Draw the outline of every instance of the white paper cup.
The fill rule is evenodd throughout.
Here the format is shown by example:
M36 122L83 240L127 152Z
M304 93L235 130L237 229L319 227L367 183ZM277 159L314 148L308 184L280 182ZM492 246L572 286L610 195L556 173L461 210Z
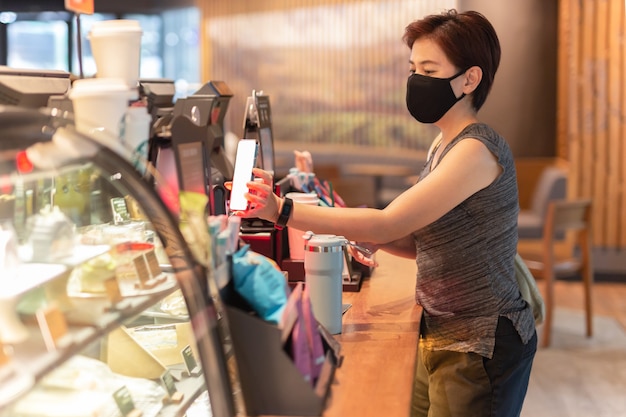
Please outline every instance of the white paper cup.
M103 129L107 134L119 139L120 129L120 124L127 110L129 101L134 94L122 79L104 79L92 78L88 79L75 80L68 96L72 100L76 129L81 132L87 134L93 134Z
M287 228L288 234L289 249L290 255L290 259L297 260L304 260L304 248L305 242L303 238L304 231L289 227ZM292 192L285 195L285 196L292 199L295 203L313 205L319 205L319 199L315 193L310 193Z
M101 78L123 78L130 88L137 88L140 71L141 42L142 30L138 20L118 19L95 22L88 35L97 70L96 77Z

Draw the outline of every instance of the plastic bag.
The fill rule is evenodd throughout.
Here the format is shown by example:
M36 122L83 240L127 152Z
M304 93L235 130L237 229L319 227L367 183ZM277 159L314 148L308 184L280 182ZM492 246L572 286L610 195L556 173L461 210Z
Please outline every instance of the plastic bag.
M284 276L267 257L249 250L249 245L245 245L233 255L232 266L232 275L235 291L243 297L260 317L267 321L275 324L279 322L288 299L289 289Z
M515 275L523 298L530 306L532 310L536 325L539 325L543 323L545 315L545 304L536 283L535 279L519 254L516 254L515 261Z

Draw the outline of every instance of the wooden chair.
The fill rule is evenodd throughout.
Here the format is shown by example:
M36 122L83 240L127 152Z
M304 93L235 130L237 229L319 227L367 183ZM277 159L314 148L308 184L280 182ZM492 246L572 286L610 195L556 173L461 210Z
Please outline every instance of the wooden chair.
M519 239L538 239L542 237L544 227L549 203L554 200L561 200L566 197L567 183L567 171L560 166L554 165L549 165L544 168L535 186L531 198L530 205L527 209L522 208L519 213L518 222L518 233Z
M538 279L544 279L546 287L544 299L546 311L541 344L544 347L549 346L551 339L551 333L554 305L554 282L556 278L579 274L582 277L586 318L586 337L591 337L593 333L592 294L593 272L591 246L592 224L592 202L586 198L576 200L557 200L549 202L539 252L530 250L521 240L518 250L534 277ZM565 232L564 240L556 239Z

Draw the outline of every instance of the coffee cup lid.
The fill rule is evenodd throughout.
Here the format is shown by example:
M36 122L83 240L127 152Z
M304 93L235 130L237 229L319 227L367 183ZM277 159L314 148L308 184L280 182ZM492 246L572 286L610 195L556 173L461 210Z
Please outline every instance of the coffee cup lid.
M131 90L123 79L119 78L87 78L74 81L69 92L69 99L84 96L108 96L112 94L117 95L127 92L130 100L137 94Z
M94 22L90 30L90 35L94 34L101 35L115 34L121 32L136 32L141 33L142 31L139 21L135 20L127 19L117 19L113 20L106 20L102 21Z
M319 204L319 199L316 193L291 192L288 193L284 196L290 198L294 201L300 203Z
M303 237L305 241L305 251L321 252L332 252L341 251L346 244L347 240L342 236L338 236L330 234L315 234L308 230Z

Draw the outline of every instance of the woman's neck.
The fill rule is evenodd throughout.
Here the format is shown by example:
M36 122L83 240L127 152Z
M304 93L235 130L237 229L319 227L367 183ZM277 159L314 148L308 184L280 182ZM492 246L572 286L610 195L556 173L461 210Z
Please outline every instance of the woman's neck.
M461 131L471 124L479 122L475 112L470 113L456 114L447 114L438 122L436 124L439 128L441 132L442 144L446 144L453 140Z

